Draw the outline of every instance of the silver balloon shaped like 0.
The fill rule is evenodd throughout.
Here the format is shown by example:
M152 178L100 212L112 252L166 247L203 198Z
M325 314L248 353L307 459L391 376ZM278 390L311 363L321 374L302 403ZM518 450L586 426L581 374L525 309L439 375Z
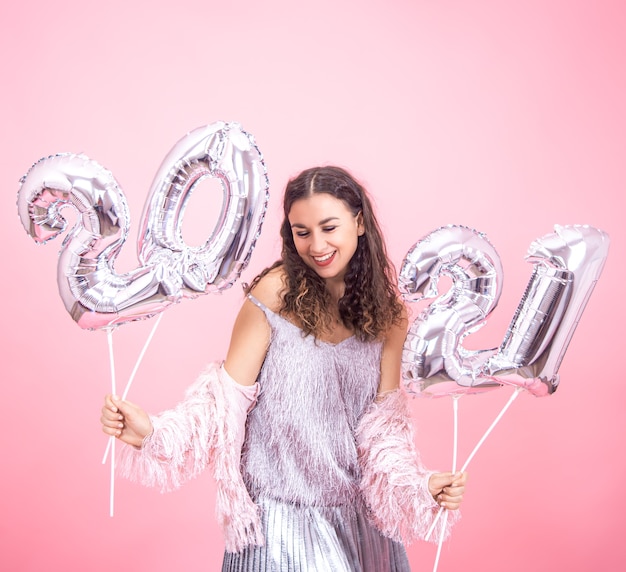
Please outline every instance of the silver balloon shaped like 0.
M263 158L252 137L236 123L217 122L190 132L177 143L166 157L155 177L144 210L139 239L140 267L123 274L116 273L114 263L127 238L130 225L129 209L123 192L111 172L84 155L59 154L41 159L22 178L17 200L19 216L27 232L39 243L45 243L65 231L67 223L61 211L69 206L77 211L77 221L63 241L57 269L59 293L69 314L83 329L99 329L153 316L180 300L231 287L248 263L261 229L269 197L269 185ZM182 216L194 187L204 177L215 177L222 182L223 202L218 222L204 245L190 248L182 239Z

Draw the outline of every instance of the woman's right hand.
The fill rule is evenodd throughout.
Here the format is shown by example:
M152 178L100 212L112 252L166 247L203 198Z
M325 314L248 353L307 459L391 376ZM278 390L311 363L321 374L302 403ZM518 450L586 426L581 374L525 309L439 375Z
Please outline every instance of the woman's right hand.
M101 420L103 432L135 447L141 447L145 437L152 433L153 428L148 414L140 407L128 401L122 400L119 397L110 395L105 395L105 404L102 408L102 413Z

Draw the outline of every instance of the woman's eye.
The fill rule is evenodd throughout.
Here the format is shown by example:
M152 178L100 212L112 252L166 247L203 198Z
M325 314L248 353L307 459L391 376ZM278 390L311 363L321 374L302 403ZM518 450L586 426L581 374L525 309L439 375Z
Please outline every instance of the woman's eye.
M326 232L331 232L336 229L336 226L326 226L328 227L323 227L323 231Z
M301 232L296 232L296 236L300 237L301 238L307 237L309 234L308 232L304 231L299 231Z

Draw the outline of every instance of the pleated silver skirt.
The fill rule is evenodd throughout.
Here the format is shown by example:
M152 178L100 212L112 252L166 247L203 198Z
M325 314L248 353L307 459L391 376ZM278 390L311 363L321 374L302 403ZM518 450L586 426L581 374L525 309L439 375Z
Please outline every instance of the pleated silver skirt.
M262 511L262 520L266 542L264 547L250 547L238 553L225 553L221 572L409 572L410 568L404 547L380 534L359 511L352 507L319 508L294 506L271 500L258 501Z

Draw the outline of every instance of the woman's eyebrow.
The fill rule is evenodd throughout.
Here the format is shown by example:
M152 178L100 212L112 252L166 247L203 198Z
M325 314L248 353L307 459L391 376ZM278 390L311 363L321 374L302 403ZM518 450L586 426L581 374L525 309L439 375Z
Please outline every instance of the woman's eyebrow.
M330 222L335 220L339 220L339 217L329 217L327 218L322 220L317 224L320 226L324 225ZM294 222L296 223L291 224L291 228L307 228L305 224Z

